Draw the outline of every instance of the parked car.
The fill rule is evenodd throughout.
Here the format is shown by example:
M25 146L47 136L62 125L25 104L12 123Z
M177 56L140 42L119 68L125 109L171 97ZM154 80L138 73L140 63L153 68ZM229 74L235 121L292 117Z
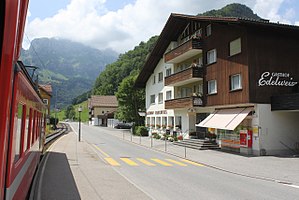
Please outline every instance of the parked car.
M118 124L114 126L114 128L121 129L130 129L132 126L130 124L124 123L118 123Z

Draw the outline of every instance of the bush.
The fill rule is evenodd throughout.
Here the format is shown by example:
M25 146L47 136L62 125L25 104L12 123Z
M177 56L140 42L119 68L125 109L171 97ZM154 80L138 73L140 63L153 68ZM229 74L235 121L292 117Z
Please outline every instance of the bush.
M136 125L135 130L136 135L138 135L141 136L139 135L144 136L148 136L148 131L146 127L144 126L137 126Z
M153 137L153 138L158 139L162 138L161 137L160 135L156 133L152 133Z

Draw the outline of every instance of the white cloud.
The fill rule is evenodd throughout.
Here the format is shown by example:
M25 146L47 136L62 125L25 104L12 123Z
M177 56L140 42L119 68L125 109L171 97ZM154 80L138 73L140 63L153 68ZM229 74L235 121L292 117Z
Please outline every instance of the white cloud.
M122 53L131 49L142 41L147 41L151 36L160 34L171 12L172 13L196 14L213 9L218 9L230 3L236 2L233 0L210 1L202 0L138 0L133 4L129 4L115 12L109 11L105 8L105 0L72 0L66 9L59 10L57 14L43 20L36 18L26 25L26 33L30 39L41 37L53 37L64 38L83 43L100 49L111 48ZM283 18L277 14L279 7L283 0L268 0L240 0L237 2L245 4L254 9L254 11L263 17L281 21Z
M253 9L259 16L263 18L268 19L272 22L289 23L290 23L289 16L292 13L285 13L285 16L280 14L279 11L280 8L282 4L285 0L256 0L256 3Z

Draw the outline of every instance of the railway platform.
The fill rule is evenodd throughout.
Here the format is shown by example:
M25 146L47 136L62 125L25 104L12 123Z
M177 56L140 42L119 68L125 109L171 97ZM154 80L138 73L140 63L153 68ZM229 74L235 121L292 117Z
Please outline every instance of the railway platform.
M61 137L53 143L46 153L39 168L35 182L34 190L31 194L30 199L70 199L74 200L79 199L98 199L117 200L121 197L123 199L142 200L151 199L135 186L119 174L98 157L96 153L89 144L84 141L78 142L78 137L74 132L70 132Z

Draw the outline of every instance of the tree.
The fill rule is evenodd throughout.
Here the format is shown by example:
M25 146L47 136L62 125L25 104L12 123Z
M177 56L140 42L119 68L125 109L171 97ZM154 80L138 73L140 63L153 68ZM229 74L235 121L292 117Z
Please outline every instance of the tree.
M69 105L65 111L65 115L67 119L74 119L76 114L75 109L73 105L70 105L70 107Z
M136 75L133 75L129 76L122 81L118 88L116 95L118 102L117 118L128 122L134 122L138 125L143 125L144 121L143 117L139 116L138 112L146 110L145 109L145 93L144 89L138 89L134 88L134 84L137 77L137 73Z

